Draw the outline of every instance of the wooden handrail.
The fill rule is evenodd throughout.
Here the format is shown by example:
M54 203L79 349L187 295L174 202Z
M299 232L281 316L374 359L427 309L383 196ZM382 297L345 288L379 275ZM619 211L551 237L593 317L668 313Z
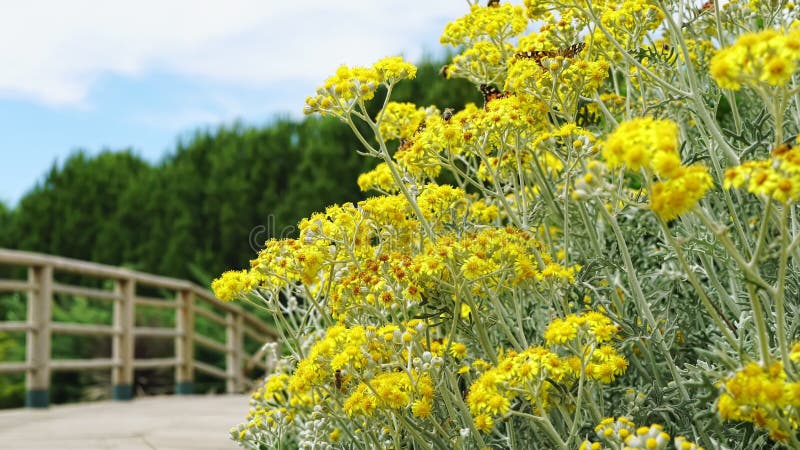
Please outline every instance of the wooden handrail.
M175 369L176 394L192 393L196 370L224 380L227 392L239 392L246 388L245 370L250 371L260 354L248 354L243 342L247 338L276 342L279 334L272 328L237 305L222 302L209 291L189 281L165 277L107 265L24 251L0 249L0 265L22 267L28 270L28 280L0 279L0 292L21 292L27 294L27 322L0 322L0 332L26 333L26 362L0 362L0 373L26 373L26 406L48 407L51 372L58 370L111 370L113 398L120 400L131 399L134 369L170 367ZM52 305L55 293L107 300L113 302L113 324L81 324L58 322L52 320ZM61 333L110 336L112 340L112 356L104 359L53 360L51 356L51 335ZM175 354L169 358L135 359L136 337L174 338ZM136 306L175 310L175 326L158 328L135 326ZM56 271L113 281L113 290L75 286L53 280ZM197 316L225 328L225 343L218 342L194 332ZM225 368L220 368L196 359L194 349L197 344L225 354ZM175 301L136 294L139 286L171 291ZM206 303L206 307L199 307L197 302ZM257 361L256 366L265 366Z

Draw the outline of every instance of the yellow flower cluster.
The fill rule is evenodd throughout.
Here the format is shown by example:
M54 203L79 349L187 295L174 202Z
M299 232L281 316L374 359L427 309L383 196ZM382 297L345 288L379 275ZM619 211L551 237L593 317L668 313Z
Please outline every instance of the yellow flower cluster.
M512 228L487 228L480 231L458 235L451 233L441 235L434 244L426 245L423 252L416 254L388 252L374 256L364 256L361 264L349 266L348 271L341 275L328 301L332 316L341 320L378 307L388 308L395 304L418 304L426 293L439 292L438 297L431 300L438 302L451 296L444 295L443 286L452 285L454 281L474 280L470 287L473 294L481 298L491 292L503 292L516 286L535 287L540 283L572 283L580 266L567 267L552 261L545 246L530 233ZM453 308L452 302L438 305Z
M523 33L529 24L522 7L506 3L495 7L484 7L477 5L473 5L469 14L452 22L448 23L440 40L441 44L457 47L464 45L468 46L477 41L487 41L500 42Z
M789 359L795 363L800 363L800 342L794 343L789 353Z
M497 365L485 371L471 386L466 398L466 402L472 414L475 427L480 431L487 433L493 429L495 417L506 415L511 409L511 401L524 392L527 399L541 414L549 405L548 393L552 386L546 379L557 381L563 380L567 376L568 367L557 355L542 347L531 347L519 353L511 351L499 359Z
M413 177L433 179L440 173L442 153L459 153L467 140L473 139L474 133L468 130L475 127L468 123L466 117L472 110L468 108L452 116L449 120L445 120L439 115L429 116L425 123L425 128L414 135L395 152L393 158L402 169Z
M504 43L499 45L488 41L478 41L454 57L448 71L448 77L452 78L456 77L473 78L484 80L492 80L504 77L506 58L513 53L514 47L509 43Z
M602 60L588 61L556 55L557 56L543 58L539 61L532 59L515 59L509 66L505 89L512 92L528 94L545 104L559 105L560 113L571 120L577 109L577 101L580 96L592 97L603 84L609 73L609 63Z
M498 216L497 206L475 202L468 208L471 201L463 190L444 185L426 185L417 200L420 211L435 230L443 233L436 241L427 243L421 252L418 246L420 226L404 196L377 197L360 202L357 207L350 204L330 206L325 212L313 215L300 223L300 237L296 239L270 240L252 263L251 271L229 272L213 284L217 295L230 299L255 287L276 293L300 283L311 292L328 292L326 309L337 321L381 308L418 304L427 290L441 290L441 282L451 283L458 278L476 281L470 289L477 295L508 290L517 286L536 287L539 283L558 284L573 283L579 266L565 266L552 259L550 250L531 233L513 228L485 228L479 231L460 234L444 231L469 216L487 222Z
M713 181L706 167L701 165L680 166L676 176L653 184L650 199L651 209L665 220L670 221L693 209L699 201L713 185Z
M524 0L524 5L526 8L526 15L530 18L535 20L545 18L548 16L547 12L555 8L552 1L548 0Z
M651 209L665 220L672 220L694 208L698 202L713 185L713 181L706 167L699 165L686 166L681 163L678 151L678 128L674 122L649 118L639 118L621 123L617 129L605 139L602 149L603 155L610 168L624 166L633 171L643 170L648 174L656 175L660 180L652 184L650 200Z
M531 285L541 282L553 282L574 283L574 276L580 270L580 266L565 266L555 262L549 254L549 249L530 232L508 227L504 228L488 228L458 236L452 234L441 237L435 244L427 248L425 253L418 256L415 261L425 279L435 284L434 280L446 281L451 280L454 275L448 270L454 266L459 267L460 275L469 280L475 280L480 282L473 285L475 293L482 292L484 287L488 290L505 290L522 284Z
M537 157L540 165L548 170L553 169L560 170L560 162L548 157L548 151L536 152L528 143L544 132L549 125L546 120L547 112L544 104L531 96L527 95L508 95L491 101L482 109L469 107L455 116L461 119L464 139L456 146L447 147L444 152L472 159L478 167L476 174L481 181L504 183L519 179L520 172L532 178Z
M613 132L607 136L602 145L602 155L610 168L625 166L632 171L648 170L660 176L671 177L680 165L680 156L678 152L678 126L670 120L659 120L649 117L632 119L621 123Z
M296 239L268 240L256 259L251 261L251 271L229 272L213 283L213 289L220 298L229 300L256 287L269 291L277 291L300 282L315 292L331 281L326 275L328 269L352 260L352 256L374 258L376 246L388 253L399 251L408 252L420 228L419 222L411 218L413 214L407 200L401 196L385 196L372 198L361 202L357 206L349 204L331 206L323 213L315 214L299 223L300 237Z
M389 167L386 163L379 163L373 170L359 175L357 183L361 191L365 192L371 190L375 190L387 194L397 193L401 188L396 183Z
M570 360L573 369L579 373L583 364L587 378L605 383L610 383L614 381L615 377L621 375L626 371L628 363L626 359L617 353L611 345L596 345L608 342L617 336L620 327L612 323L610 319L601 313L590 312L582 315L571 314L562 319L555 319L548 326L544 334L546 342L553 348L563 348L573 355ZM578 356L584 360L576 358Z
M499 357L496 366L489 366L471 386L466 399L476 428L485 433L491 432L496 417L506 415L510 410L512 400L521 395L530 402L537 414L543 414L550 404L550 392L554 384L572 385L581 375L583 367L588 379L608 384L613 381L615 375L623 374L627 367L627 361L610 346L604 346L598 349L592 354L582 351L576 354L560 356L558 352L560 346L550 342L550 349L536 345L521 352L509 351ZM617 329L608 318L597 312L578 317L574 316L565 320L557 319L547 328L560 327L565 322L583 321L586 330L595 330L592 339L606 341L616 334Z
M532 133L543 125L537 117L545 112L541 103L530 97L525 97L514 95L510 95L489 102L482 113L476 114L473 118L473 125L484 132L497 135L502 135L513 129L514 131Z
M373 65L373 69L377 72L380 82L387 84L393 84L404 79L412 79L416 77L417 68L413 64L406 62L401 56L397 56L393 57L387 57L378 61Z
M469 216L471 220L477 223L487 224L491 223L499 217L499 210L498 206L484 201L476 201L470 205L470 209Z
M359 203L358 207L348 204L330 207L325 213L316 214L301 221L299 239L270 240L253 262L251 271L227 273L213 285L218 295L230 298L256 287L269 292L277 292L301 283L311 292L329 292L325 307L335 319L342 320L379 308L418 304L427 290L440 290L443 282L450 283L459 278L476 281L471 288L475 295L504 291L519 286L535 287L540 283L557 284L573 282L579 266L565 266L553 260L548 249L532 233L511 228L489 228L463 234L445 232L433 243L427 243L422 251L417 247L420 224L412 216L408 203L400 196L375 197ZM487 222L496 218L498 213L496 206L477 201L468 209L470 199L462 190L443 185L427 185L418 197L418 205L423 215L436 231L444 232L451 224L460 223L468 216ZM327 275L336 272L334 279Z
M439 341L434 348L427 348L424 330L426 325L421 320L411 320L402 327L392 324L387 324L380 327L359 325L350 327L336 325L327 329L324 338L315 343L304 359L299 362L294 372L287 380L287 391L292 397L289 404L311 406L320 401L314 392L338 392L351 398L351 413L365 414L370 408L363 405L371 398L373 408L380 408L382 404L394 409L411 405L399 400L397 395L406 398L415 391L422 392L424 397L430 400L434 397L428 374L415 373L407 365L410 353L419 354L432 350L440 355L447 343ZM386 397L369 397L364 391L374 382L386 382L391 380L404 394L386 389ZM405 369L396 373L395 368ZM397 377L406 377L406 382Z
M659 28L664 20L664 13L653 0L631 0L615 1L598 1L597 9L601 11L600 16L600 21L615 40L626 50L633 50L642 47L650 32ZM604 32L595 26L587 40L591 41L596 52L603 55L610 60L621 61L623 57L619 51L609 40Z
M434 408L435 390L429 371L432 361L443 356L446 348L462 357L466 354L466 346L458 342L449 343L446 339L430 339L425 324L419 320L412 320L400 326L391 324L378 327L357 325L350 327L339 325L329 327L294 368L281 366L252 395L248 421L239 432L243 435L249 432L279 432L280 427L292 422L294 418L323 407L328 413L350 416L372 417L378 414L401 414L406 410L419 419L428 419ZM340 439L338 429L332 429L327 437L333 443Z
M255 283L246 269L239 271L226 271L218 278L212 282L212 289L216 297L224 301L231 301L243 294L253 289Z
M771 159L745 162L738 166L731 168L726 171L723 187L727 189L732 188L744 188L751 193L773 199L782 203L795 203L800 197L800 147L782 146L772 152Z
M583 342L588 337L589 341L593 341L597 343L602 343L607 342L614 338L619 331L619 327L612 322L607 316L597 312L591 312L581 315L571 314L562 319L556 319L552 321L545 331L544 336L547 343L551 345L565 345L573 341Z
M602 103L614 117L619 117L624 114L625 104L625 98L614 93L603 93L598 96ZM599 117L602 115L599 104L595 102L593 102L586 105L586 111L590 116Z
M555 130L549 132L539 133L532 143L532 147L548 153L556 153L562 157L566 157L575 150L588 150L588 147L596 141L595 136L588 131L578 126L574 123L568 123ZM553 162L544 166L558 172L563 168L563 164Z
M760 428L767 429L773 439L784 442L797 433L800 417L798 413L800 406L800 382L790 382L781 362L765 367L757 363L748 364L723 382L723 390L717 402L717 409L723 420L734 420L751 422Z
M578 450L605 450L611 448L620 448L624 450L661 450L666 448L670 441L670 436L665 432L660 424L653 424L648 427L637 427L635 423L626 417L612 418L604 418L594 429L599 439L611 445L608 447L603 446L600 442L584 441ZM705 449L688 440L683 436L679 436L674 439L675 450L703 450Z
M401 372L388 372L376 376L367 382L361 382L343 404L343 411L349 416L359 415L364 416L373 416L378 409L398 410L411 407L413 415L422 418L426 418L430 415L433 403L434 389L430 376L413 371L409 373Z
M403 103L393 102L389 102L379 115L380 119L379 126L379 131L383 139L387 141L398 139L406 139L411 138L425 120L428 114L425 109L419 108L414 104L409 102Z
M461 219L466 214L467 200L467 196L463 189L459 188L455 188L449 185L429 184L425 186L417 199L418 206L424 217L435 230L443 230L447 224L451 224Z
M308 97L304 109L305 114L319 113L324 115L345 116L351 112L359 100L367 101L373 98L376 91L381 84L392 84L402 79L413 79L416 75L416 66L406 62L400 57L387 57L375 63L371 68L340 66L332 77L328 78L322 87L318 88L315 96Z
M756 33L748 33L740 35L732 46L720 50L712 59L710 65L710 73L719 86L726 89L737 90L744 86L765 86L774 87L786 85L795 73L800 59L800 27L794 26L787 32L775 30L766 30Z

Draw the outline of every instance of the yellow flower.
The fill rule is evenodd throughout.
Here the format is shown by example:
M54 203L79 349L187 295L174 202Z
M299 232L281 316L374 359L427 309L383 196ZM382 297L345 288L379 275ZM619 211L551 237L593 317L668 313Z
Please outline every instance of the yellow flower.
M609 341L617 335L619 328L613 324L611 320L603 314L595 312L589 312L581 315L571 314L562 319L554 319L548 326L544 334L546 342L551 345L556 344L563 345L573 340L578 337L580 332L584 332L596 342L601 343Z
M466 345L460 342L453 342L450 347L450 353L454 358L458 358L460 359L465 357L467 353L467 349Z
M524 14L523 8L506 3L496 7L489 8L473 5L469 14L450 23L446 26L443 34L440 39L441 44L449 44L456 47L469 44L475 41L483 40L490 41L501 41L520 34L525 31L528 21Z
M315 95L307 98L304 110L305 114L317 113L342 117L349 115L359 100L367 101L372 99L379 86L384 83L392 84L402 79L414 78L416 74L416 67L406 62L400 57L387 57L375 63L372 68L340 66L334 75L328 78L322 87L318 88Z
M227 271L222 274L220 278L215 279L212 283L212 289L216 297L224 301L231 301L253 289L254 285L254 281L247 270L239 271Z
M782 146L772 151L771 159L745 162L738 166L731 168L726 171L723 188L740 188L744 186L751 193L773 199L783 203L795 203L800 197L800 147Z
M489 433L493 429L494 425L494 421L490 415L486 414L478 414L473 420L474 425L477 430L485 433Z
M360 175L358 178L357 183L361 191L365 192L369 190L378 190L387 193L395 193L400 190L399 186L396 184L389 167L386 163L380 163L373 170Z
M487 224L495 220L499 215L499 209L497 205L487 203L482 201L478 201L470 205L470 219L476 221L474 222Z
M734 420L752 422L758 427L767 429L774 440L784 441L797 432L798 423L795 419L796 396L797 388L796 383L788 382L782 363L778 362L764 368L758 363L749 363L725 380L723 384L723 390L717 401L717 410L723 420Z
M797 343L794 343L789 354L790 359L794 362L796 363L800 363L800 342L795 342Z
M348 115L358 99L371 100L381 81L381 75L374 69L359 67L340 66L332 77L328 78L322 87L318 88L315 96L307 98L304 110L306 114L318 112L324 115L328 114L337 116Z
M431 415L432 406L431 401L425 398L423 398L416 401L412 404L412 412L414 416L421 418L427 418Z
M791 79L797 68L800 57L798 50L798 40L800 40L800 30L793 28L787 32L769 29L756 33L747 33L740 35L733 45L722 49L712 58L709 69L712 76L720 87L737 91L742 85L755 86L777 87L786 85Z
M713 185L713 181L706 167L699 165L694 165L685 169L682 174L678 177L655 183L652 187L651 198L651 208L666 221L672 220L694 208L697 203Z
M621 123L614 132L608 135L602 146L602 153L609 167L613 168L625 165L629 170L638 171L643 168L654 171L657 175L663 175L655 169L668 169L670 165L666 165L656 157L661 153L678 155L678 128L674 122L667 120L658 120L651 118L637 118Z
M416 77L417 68L412 64L407 62L400 56L394 57L387 57L380 60L373 65L373 69L377 72L382 82L393 83L403 79L412 79Z
M475 255L468 258L463 264L461 269L462 273L466 279L474 280L475 279L493 272L493 266L490 262Z

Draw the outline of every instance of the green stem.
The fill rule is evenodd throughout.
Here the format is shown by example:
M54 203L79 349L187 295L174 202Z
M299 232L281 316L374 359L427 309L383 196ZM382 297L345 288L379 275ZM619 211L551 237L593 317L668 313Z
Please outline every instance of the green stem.
M550 422L550 421L544 418L530 414L514 410L510 410L510 414L526 418L534 422L542 428L555 446L561 450L567 450L568 448L564 441L562 441L559 434Z
M701 220L708 229L716 236L718 240L723 246L729 255L737 264L739 268L744 274L746 279L770 293L774 290L753 268L748 262L746 262L736 246L729 238L727 232L727 228L716 223L708 216L704 209L696 207L693 211Z
M771 360L769 349L769 340L764 315L761 303L758 297L758 293L753 284L748 284L747 289L753 313L753 318L756 325L760 355L761 360L764 364L769 365Z
M687 77L691 94L686 97L695 105L697 113L720 147L730 163L735 165L739 163L739 158L725 139L715 118L711 117L707 108L702 93L705 91L702 89L693 65L691 62L691 56L680 28L676 22L673 16L663 3L659 1L659 7L664 13L664 17L673 38L678 43L685 62L685 73Z
M689 400L690 398L670 351L664 341L663 336L648 304L646 300L637 276L636 271L631 259L624 236L615 217L610 214L605 208L600 208L606 218L609 222L616 238L625 267L627 276L630 284L640 312L651 327L655 338L655 343L659 348L667 364L668 368L681 395L684 400Z
M733 334L735 327L722 314L718 306L713 303L703 288L696 275L689 265L683 252L682 248L677 242L670 232L664 221L659 217L658 222L666 239L673 248L683 271L699 296L703 305L728 343L732 348L736 348L737 340Z
M777 278L777 287L774 300L776 316L777 335L780 354L785 367L791 369L792 364L788 364L789 358L789 346L786 334L785 291L786 277L789 255L788 245L790 241L789 231L787 226L790 207L789 205L785 205L782 210L781 215L780 230L781 248Z

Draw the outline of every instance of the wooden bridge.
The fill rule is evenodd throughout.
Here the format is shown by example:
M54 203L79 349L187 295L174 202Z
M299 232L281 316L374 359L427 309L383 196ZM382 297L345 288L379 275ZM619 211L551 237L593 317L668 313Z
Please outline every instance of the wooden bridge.
M236 305L220 302L211 292L188 281L158 276L117 267L28 252L0 249L0 273L20 275L0 279L0 301L9 301L7 295L16 295L27 300L27 315L25 321L0 321L0 333L25 333L25 361L0 361L0 374L25 373L26 407L46 408L50 405L51 373L57 371L110 370L111 396L114 400L132 400L134 376L137 369L174 368L175 394L194 394L196 371L224 381L227 394L243 393L253 385L247 374L263 374L267 369L262 343L278 340L274 329ZM25 444L58 437L58 433L72 435L72 441L42 443L42 448L219 448L204 446L203 442L218 442L202 438L212 432L226 442L228 428L243 419L247 409L246 396L196 396L149 398L122 403L83 403L40 410L12 410L0 412L0 448L39 448ZM56 296L84 298L112 302L112 324L84 324L53 321L52 311ZM111 339L111 354L109 358L89 359L53 359L51 349L51 337L60 334L105 336ZM155 445L146 422L169 424L181 419L233 411L232 404L239 413L227 418L192 421L196 430L183 429L183 436L198 435L196 445L178 445L167 438L164 445ZM136 359L137 338L161 339L174 342L174 350L169 357ZM174 310L174 326L164 327L139 326L136 322L137 313L144 309ZM78 417L84 416L98 427L116 431L116 435L106 439L96 433L94 441L81 440L79 427L73 427L66 410ZM224 367L196 359L195 346L200 346L224 356ZM219 327L214 334L226 336L224 343L200 333L195 325L200 319L205 325ZM47 433L47 426L21 427L26 418L56 427L55 435ZM123 423L133 424L141 422L142 426L130 431ZM116 445L114 439L129 439L128 444ZM261 348L252 352L246 352L246 339L250 348ZM115 417L121 421L114 426ZM228 422L213 427L218 422Z

